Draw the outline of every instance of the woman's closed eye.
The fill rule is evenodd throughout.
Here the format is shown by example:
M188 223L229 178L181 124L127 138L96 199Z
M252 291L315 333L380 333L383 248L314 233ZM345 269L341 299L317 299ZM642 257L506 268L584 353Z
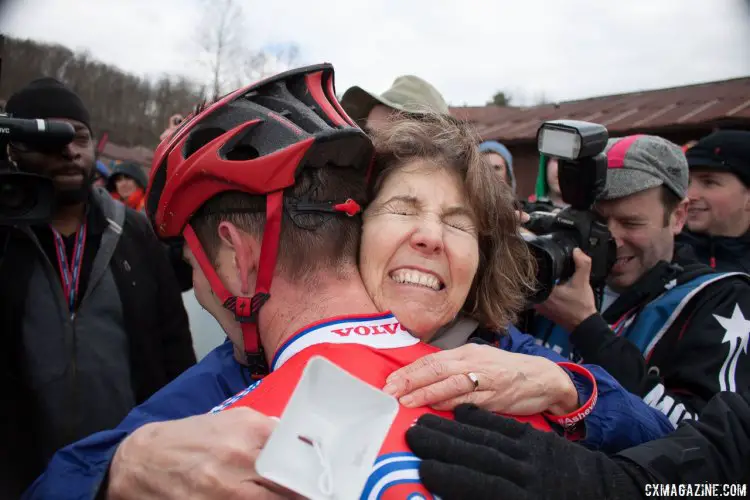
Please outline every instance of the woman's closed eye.
M377 212L391 214L395 215L410 216L418 215L419 211L417 207L410 203L406 203L399 201L384 204Z
M469 219L462 217L450 216L452 217L446 217L443 219L443 223L451 227L464 232L470 233L474 233L476 229L473 223Z
M390 211L390 213L397 215L410 216L417 215L417 211L415 209L403 208L397 208Z

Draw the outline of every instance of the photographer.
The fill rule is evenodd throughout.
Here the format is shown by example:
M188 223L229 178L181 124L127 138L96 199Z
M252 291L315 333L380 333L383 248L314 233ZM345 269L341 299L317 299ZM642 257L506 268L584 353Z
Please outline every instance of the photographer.
M589 279L592 262L580 249L574 252L575 272L570 279L554 288L548 300L535 307L539 315L533 320L531 331L539 341L568 356L604 367L627 389L643 397L647 403L666 414L675 426L682 420L693 418L713 395L721 391L740 391L750 386L750 358L746 349L750 332L750 276L736 273L713 273L709 267L697 262L689 248L675 245L675 237L682 229L687 217L688 164L679 147L659 137L641 135L609 140L606 151L607 158L606 193L595 205L594 210L607 224L617 246L616 260L609 274L601 305L598 309Z
M1 213L7 224L0 227L0 321L3 337L0 383L4 406L0 452L4 466L0 475L0 498L16 498L42 471L55 450L100 430L116 426L131 409L196 362L186 316L177 286L165 253L145 217L113 200L104 190L91 187L94 176L94 144L87 110L78 95L53 78L43 78L33 82L9 98L7 110L14 118L53 119L71 124L76 131L73 140L63 147L45 144L43 134L36 140L17 141L11 136L7 149L9 160L20 172L38 174L53 180L55 201L54 211L48 224L30 225ZM10 199L1 206L13 206Z

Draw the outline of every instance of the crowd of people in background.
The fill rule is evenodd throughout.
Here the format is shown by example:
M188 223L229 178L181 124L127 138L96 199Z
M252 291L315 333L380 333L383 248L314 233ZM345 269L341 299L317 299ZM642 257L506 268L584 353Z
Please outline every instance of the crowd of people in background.
M613 236L618 252L605 287L595 291L590 284L591 259L579 249L574 252L575 273L543 302L528 308L525 299L534 289L534 262L522 238L518 211L559 213L567 207L558 179L558 159L541 156L534 195L519 200L511 148L491 137L478 139L469 126L454 118L438 89L419 77L404 74L382 94L352 86L333 107L322 106L289 91L267 100L252 91L218 107L170 118L151 166L128 162L106 165L94 156L95 129L82 99L52 77L33 81L9 98L5 110L16 117L65 119L75 127L77 137L61 151L39 151L20 142L5 145L12 166L53 178L58 198L50 224L0 227L0 319L6 340L0 389L9 405L0 426L0 496L38 498L172 498L199 492L209 498L242 491L250 498L282 498L286 494L247 472L256 458L233 448L232 436L243 436L259 449L273 426L264 417L281 415L269 391L257 393L248 342L257 333L261 358L288 339L287 352L260 385L285 394L311 355L320 353L399 399L402 410L381 459L405 453L417 460L402 471L414 480L393 484L390 498L435 494L443 498L640 498L653 483L746 483L750 460L750 131L720 129L683 147L651 134L616 137L608 141L606 192L592 208ZM226 299L253 295L249 284L236 276L258 273L252 283L261 293L266 238L273 225L246 216L283 189L289 198L280 219L278 268L270 268L276 288L257 307L296 326L289 331L258 317L255 333ZM300 168L284 186L235 175L225 164L203 158L202 168L214 176L196 189L189 157L202 148L216 148L215 158L228 155L214 141L257 119L265 122L263 134L243 136L248 168ZM307 328L317 336L331 334L315 321L345 314L367 315L349 321L366 328L396 322L403 328L390 345L370 344L367 356L351 346L294 345L294 331ZM299 159L274 163L271 146L282 150L324 136L337 147L316 149L314 176ZM270 94L279 84L325 96L313 78L298 80L292 74L262 88ZM290 212L299 200L335 221L329 226ZM437 302L405 293L392 283L419 285L443 294ZM370 184L333 164L370 165L376 170ZM331 213L360 207L329 208L355 199L361 204L361 218L337 219ZM382 352L408 346L409 354L394 360ZM300 69L332 80L333 69ZM437 267L421 273L413 262L434 262ZM384 372L375 377L364 368L382 365ZM258 408L264 415L226 410ZM212 465L195 471L196 460ZM393 270L394 259L408 271ZM246 244L256 253L236 250Z

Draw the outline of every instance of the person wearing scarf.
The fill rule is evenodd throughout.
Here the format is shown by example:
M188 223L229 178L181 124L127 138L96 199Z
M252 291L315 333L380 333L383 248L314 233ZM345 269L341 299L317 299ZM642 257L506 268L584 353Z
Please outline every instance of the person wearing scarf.
M143 211L145 204L145 197L146 187L148 180L146 175L141 166L135 163L127 162L115 166L107 183L107 189L111 194L113 198L123 203L127 206L137 211Z

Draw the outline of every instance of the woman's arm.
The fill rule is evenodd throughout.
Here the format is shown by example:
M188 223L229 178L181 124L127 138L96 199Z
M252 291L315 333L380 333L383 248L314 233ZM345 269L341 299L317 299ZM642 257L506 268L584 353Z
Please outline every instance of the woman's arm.
M599 399L593 411L585 420L586 432L582 443L590 448L614 452L659 438L672 432L674 428L664 414L650 407L637 396L629 392L613 377L607 371L596 365L584 365L595 377L599 392ZM499 347L511 352L543 357L557 363L569 361L552 350L537 344L534 337L521 332L514 327L510 327L507 334L499 336ZM579 398L586 397L586 381L576 374L570 374L579 390Z
M397 397L404 406L430 405L438 409L449 410L462 403L472 403L491 411L513 415L527 415L547 412L558 415L574 411L575 407L591 400L594 386L588 374L596 381L598 401L583 421L583 428L576 434L587 447L614 452L661 437L672 431L673 427L665 416L647 405L638 397L629 393L613 378L602 369L594 365L583 365L588 371L579 374L563 368L564 358L553 351L536 345L533 338L511 327L507 335L498 336L498 348L469 344L427 356L406 367L396 371L389 377L385 390ZM477 390L468 376L469 371L478 378Z

